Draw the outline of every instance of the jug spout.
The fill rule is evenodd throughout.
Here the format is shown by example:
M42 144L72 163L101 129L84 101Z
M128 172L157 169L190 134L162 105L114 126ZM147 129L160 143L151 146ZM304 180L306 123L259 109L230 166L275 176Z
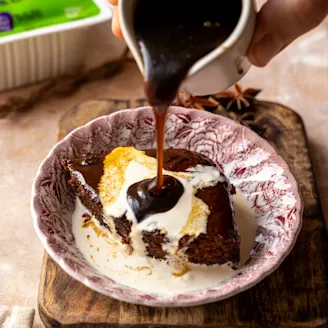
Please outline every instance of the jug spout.
M205 95L217 93L228 88L236 83L247 73L251 66L247 58L247 51L250 45L255 28L256 18L256 10L254 0L242 0L242 7L240 16L237 24L232 32L226 40L216 48L194 63L189 70L186 78L182 84L181 88L195 95ZM142 74L144 74L144 66L142 57L134 29L134 16L135 0L119 0L119 17L124 38Z

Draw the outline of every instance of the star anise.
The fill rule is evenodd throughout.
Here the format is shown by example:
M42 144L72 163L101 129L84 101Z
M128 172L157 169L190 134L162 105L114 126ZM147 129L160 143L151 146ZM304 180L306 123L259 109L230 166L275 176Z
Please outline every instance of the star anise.
M188 108L195 108L201 110L206 110L215 109L220 105L219 102L212 97L210 96L194 96L184 91L179 91L175 102L173 103L176 105L182 106Z
M254 102L255 98L262 90L250 88L243 90L241 86L238 82L234 87L234 90L229 90L218 93L212 96L215 99L228 111L232 110L233 111L240 111L249 107Z

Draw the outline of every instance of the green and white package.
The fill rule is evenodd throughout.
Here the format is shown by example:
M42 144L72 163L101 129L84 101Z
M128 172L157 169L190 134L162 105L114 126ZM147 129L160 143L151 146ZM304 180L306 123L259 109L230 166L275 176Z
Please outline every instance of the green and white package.
M39 28L52 26L98 15L100 10L93 0L0 0L0 37L19 33Z

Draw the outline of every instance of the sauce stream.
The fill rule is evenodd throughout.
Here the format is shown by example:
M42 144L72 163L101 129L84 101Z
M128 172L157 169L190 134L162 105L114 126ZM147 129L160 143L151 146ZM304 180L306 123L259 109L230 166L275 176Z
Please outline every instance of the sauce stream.
M133 199L138 206L145 208L152 208L159 213L171 209L163 206L165 197L174 197L170 204L176 204L183 192L183 188L176 192L172 190L168 193L168 188L175 188L177 182L164 186L166 181L163 174L164 141L165 121L168 108L175 98L179 88L190 68L195 62L216 48L226 40L237 24L241 13L241 0L222 1L218 0L203 0L200 5L195 6L188 0L136 0L135 6L134 27L144 63L145 94L149 104L152 106L156 121L157 153L157 159L158 165L156 183L155 187L149 185L145 186L141 192L148 193L156 193L158 197L150 197L146 195L136 200L136 194L128 193L129 198L133 203ZM147 181L148 185L154 181Z

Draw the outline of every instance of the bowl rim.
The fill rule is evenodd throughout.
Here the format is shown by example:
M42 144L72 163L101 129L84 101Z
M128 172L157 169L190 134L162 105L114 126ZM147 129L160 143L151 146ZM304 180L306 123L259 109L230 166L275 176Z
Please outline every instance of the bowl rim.
M37 201L38 195L36 188L37 183L41 176L42 170L47 161L55 155L57 148L66 143L77 131L81 131L92 125L105 119L111 116L125 115L131 112L138 113L151 110L151 106L145 106L134 109L130 109L120 110L111 114L98 117L79 127L73 130L62 139L54 145L40 164L32 184L31 197L31 211L34 228L46 251L53 260L70 276L89 288L106 296L125 302L153 307L188 307L206 304L224 300L249 289L256 285L276 270L290 253L295 245L298 236L301 230L303 220L304 204L300 188L289 166L271 145L263 138L250 129L243 126L251 135L257 139L261 140L261 146L271 154L275 154L275 160L283 169L285 174L293 183L296 188L294 196L299 209L299 213L295 222L294 234L275 258L270 267L264 270L249 282L245 283L243 287L234 289L228 293L218 296L212 295L215 293L204 294L196 300L178 299L173 302L169 300L165 300L165 296L158 294L153 294L160 296L159 300L140 299L136 297L136 294L147 294L138 290L133 297L123 298L120 293L113 294L97 287L97 283L91 281L80 272L76 272L68 265L52 249L48 242L46 237L38 226L39 218L35 205ZM207 118L211 118L231 126L239 126L239 124L228 118L208 112L202 112ZM168 113L181 113L181 109L187 114L191 112L199 112L199 110L177 106L170 106ZM113 280L115 284L126 288L131 288L118 283Z

